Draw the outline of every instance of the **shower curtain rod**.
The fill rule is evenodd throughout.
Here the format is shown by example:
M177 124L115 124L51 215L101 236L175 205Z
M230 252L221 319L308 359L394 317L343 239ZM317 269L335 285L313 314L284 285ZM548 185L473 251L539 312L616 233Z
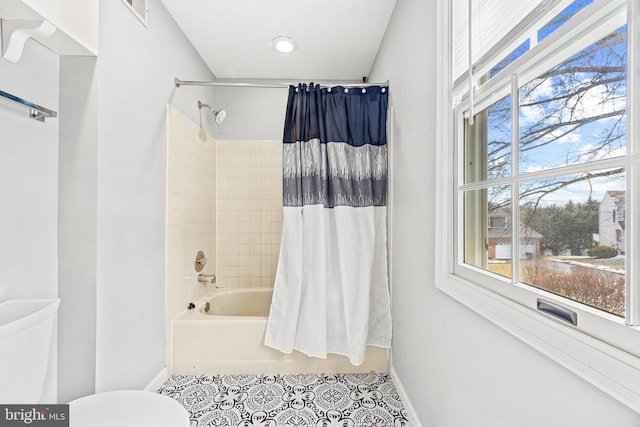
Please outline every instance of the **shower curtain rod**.
M256 82L252 83L244 82L225 82L203 81L193 81L179 80L178 78L174 78L174 83L176 87L185 86L215 86L238 87L267 88L287 88L292 85L297 87L298 83L276 83ZM322 86L332 85L346 87L360 87L379 86L388 87L389 81L381 83L346 83L332 82L318 83Z

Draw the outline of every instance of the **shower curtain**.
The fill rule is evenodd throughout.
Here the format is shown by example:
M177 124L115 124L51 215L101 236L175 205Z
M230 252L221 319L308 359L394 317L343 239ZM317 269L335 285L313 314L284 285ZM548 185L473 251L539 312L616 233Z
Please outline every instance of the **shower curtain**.
M386 131L388 92L386 87L349 88L339 87L327 88L312 83L290 86L283 141L283 229L280 253L265 341L266 345L287 353L295 349L314 357L325 358L328 353L343 354L354 365L362 365L367 345L390 348L391 322L387 270L386 233L387 159Z

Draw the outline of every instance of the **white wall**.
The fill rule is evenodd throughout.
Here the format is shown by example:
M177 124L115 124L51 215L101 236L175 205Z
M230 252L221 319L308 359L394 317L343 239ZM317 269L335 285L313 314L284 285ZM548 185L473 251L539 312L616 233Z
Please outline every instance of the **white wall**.
M57 229L58 119L48 119L43 123L28 118L29 109L0 98L0 300L15 298L48 298L57 297ZM53 110L58 110L58 95L59 61L57 55L35 42L28 41L21 62L15 64L0 58L0 90Z
M165 198L166 106L170 103L194 122L199 122L196 100L214 104L214 92L212 88L192 87L174 88L173 77L191 80L210 80L214 78L158 0L149 0L148 28L143 26L122 2L100 2L100 55L97 59L59 57L31 40L17 65L0 59L0 89L55 110L61 109L61 117L40 123L27 118L27 110L2 102L0 109L0 261L0 299L62 296L60 312L59 391L60 402L98 391L126 388L141 388L165 366L165 321L166 300L165 265ZM203 117L204 126L214 126L211 118ZM60 138L60 166L57 158Z
M29 109L9 101L0 99L0 300L19 298L53 298L58 296L57 281L57 237L58 153L58 119L48 119L43 123L29 118ZM55 111L58 110L59 58L40 44L29 41L20 62L15 64L0 58L0 90ZM57 372L55 368L57 357L57 339L54 335L51 351L50 364L55 367L48 372L43 398L49 400L56 400Z
M231 87L216 87L213 106L216 110L225 109L228 113L224 123L215 126L214 137L219 140L282 140L284 127L284 123L288 94L288 88L253 88Z
M213 89L173 87L173 77L208 80L214 78L158 0L149 1L149 28L144 28L122 2L100 2L101 53L99 58L59 57L39 44L29 40L22 58L16 65L0 59L0 89L58 111L60 117L41 123L27 118L28 110L0 100L0 299L60 297L58 361L58 397L62 402L97 391L125 388L141 388L165 366L165 289L164 269L166 110L168 102L180 109L193 121L198 121L197 99L211 100Z
M59 167L58 232L58 291L61 302L58 321L59 341L58 354L59 358L58 373L59 378L58 399L64 402L95 392L96 306L96 265L97 249L96 245L97 209L97 100L96 57L60 57Z
M141 388L165 366L165 316L166 312L165 253L165 216L166 106L169 102L193 121L198 122L197 99L210 104L213 91L202 87L174 87L172 78L177 77L186 80L209 80L213 77L159 0L148 0L148 28L143 26L121 1L100 1L100 41L98 65L97 226L97 272L96 391L126 388Z
M640 415L607 396L487 321L471 312L436 289L434 285L434 252L438 243L434 241L435 185L436 155L435 151L436 47L436 1L399 0L380 52L370 77L372 81L390 80L390 90L395 110L394 155L393 266L392 283L394 332L392 363L423 425L433 427L480 426L504 427L551 426L638 426Z

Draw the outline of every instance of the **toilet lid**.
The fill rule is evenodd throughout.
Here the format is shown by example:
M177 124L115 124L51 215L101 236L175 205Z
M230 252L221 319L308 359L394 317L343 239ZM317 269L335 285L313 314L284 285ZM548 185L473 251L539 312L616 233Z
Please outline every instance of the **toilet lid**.
M70 427L168 427L189 427L190 423L188 413L184 407L172 398L152 392L133 390L119 390L91 395L77 399L69 403L69 417Z

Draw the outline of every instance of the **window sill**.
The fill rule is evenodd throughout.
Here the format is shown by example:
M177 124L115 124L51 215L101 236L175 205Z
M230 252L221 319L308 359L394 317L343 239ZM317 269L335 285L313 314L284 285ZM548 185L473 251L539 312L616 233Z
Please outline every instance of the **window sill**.
M640 358L601 341L573 328L564 325L538 312L514 302L506 298L451 274L444 274L437 278L436 285L440 290L559 364L640 414Z

